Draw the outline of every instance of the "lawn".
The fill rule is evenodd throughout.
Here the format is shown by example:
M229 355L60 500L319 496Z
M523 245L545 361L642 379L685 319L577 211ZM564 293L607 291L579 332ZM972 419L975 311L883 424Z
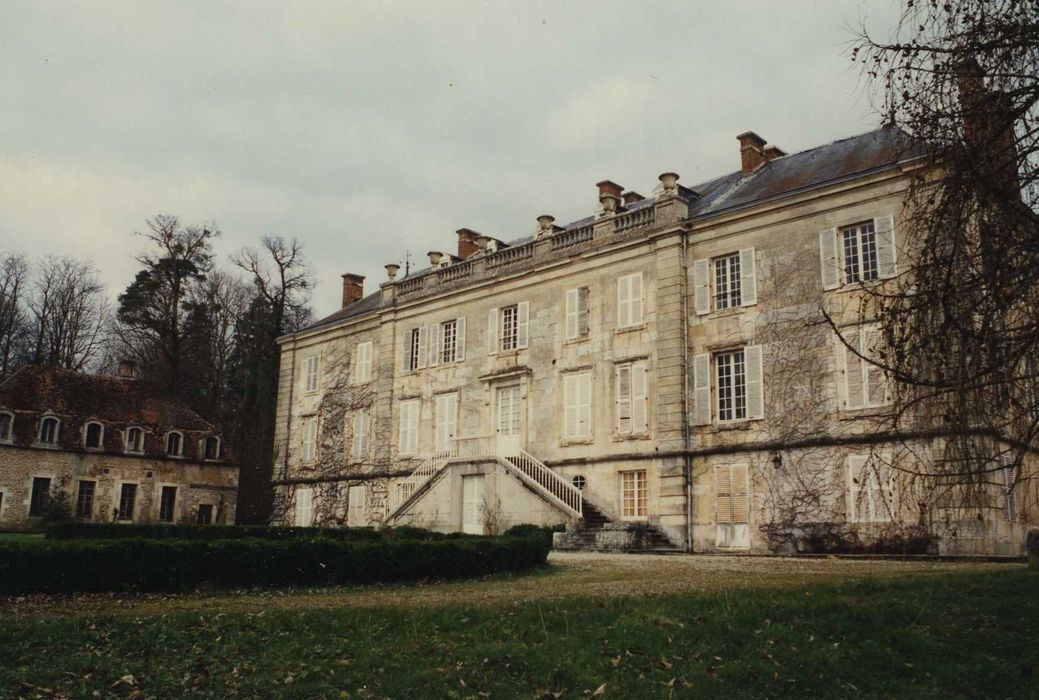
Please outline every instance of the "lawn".
M5 541L30 542L37 541L41 542L45 539L42 533L12 532L0 532L0 541Z
M1039 574L1020 566L788 560L710 557L553 557L550 570L519 577L498 576L478 582L323 591L175 596L87 596L10 600L0 603L0 696L79 697L517 698L842 697L1039 697Z

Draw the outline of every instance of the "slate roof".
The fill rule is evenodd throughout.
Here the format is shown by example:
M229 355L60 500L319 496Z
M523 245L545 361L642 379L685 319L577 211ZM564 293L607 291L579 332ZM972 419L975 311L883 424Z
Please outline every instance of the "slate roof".
M697 220L828 185L853 177L859 177L889 168L900 162L925 155L923 148L902 131L891 125L879 129L769 161L747 177L738 171L689 187L680 187L681 193L691 200L689 219ZM301 332L329 325L339 321L364 315L381 307L381 292L377 291L350 305L307 326ZM563 228L568 230L588 225L596 221L593 215L570 223ZM624 211L634 211L653 204L656 198L649 197L626 207ZM427 273L430 269L424 268L412 272L402 279L410 279ZM507 243L511 247L533 240L528 236Z

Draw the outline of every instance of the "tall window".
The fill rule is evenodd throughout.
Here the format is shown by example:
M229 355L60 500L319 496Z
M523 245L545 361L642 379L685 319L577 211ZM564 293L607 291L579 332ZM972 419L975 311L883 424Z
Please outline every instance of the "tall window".
M136 427L132 427L127 430L125 445L125 451L137 453L143 451L143 429Z
M617 328L623 328L641 325L643 321L643 281L642 272L621 276L617 282L617 296L618 300L617 313Z
M137 488L137 484L122 484L120 492L120 496L117 517L120 520L133 520L135 503Z
M103 427L101 423L95 422L91 422L86 424L84 435L84 444L86 448L93 449L99 449L102 445Z
M404 400L400 405L399 434L398 450L401 455L414 455L418 450L418 428L420 405L420 400Z
M440 333L441 340L440 361L444 363L452 363L456 361L457 343L457 320L453 319L441 324Z
M647 474L645 470L621 472L622 500L622 517L629 518L646 517Z
M456 393L437 395L435 403L435 448L437 452L444 452L454 448L457 419L458 397Z
M843 343L838 339L838 366L844 371L844 407L850 410L883 406L890 402L887 376L882 368L865 358L880 358L883 337L879 326L870 325L843 329Z
M568 290L565 299L565 337L568 341L587 337L589 333L589 287L581 287L580 288Z
M741 278L740 253L735 253L714 259L714 297L716 309L727 309L741 306L742 301L741 294Z
M203 445L203 458L206 460L215 460L219 458L220 448L220 443L219 438L212 436L204 438Z
M92 517L94 496L95 492L96 482L92 481L80 481L78 486L75 515L77 519L88 520Z
M716 507L716 545L721 548L741 548L749 546L749 471L746 465L724 465L715 467Z
M648 398L646 375L646 365L645 361L640 361L616 366L616 388L617 430L620 435L645 433L648 426L647 416Z
M366 489L364 485L349 486L348 495L347 524L350 527L362 527L368 524L365 517L366 495Z
M586 371L563 374L564 414L563 437L568 440L579 439L585 439L591 436L591 373Z
M529 302L522 302L513 305L491 309L488 318L488 324L487 347L490 354L521 349L528 347L529 335Z
M361 458L367 456L368 450L369 414L366 408L357 409L353 414L352 425L352 448L351 453L354 458Z
M39 437L39 442L46 445L55 445L57 442L60 428L60 424L59 420L53 417L46 417L41 421Z
M355 383L363 383L371 380L372 360L372 343L368 340L357 345L355 350L353 379Z
M848 456L848 521L853 522L889 522L894 508L894 484L890 472L885 465L881 464L879 458L862 455Z
M876 235L873 220L860 224L840 229L840 234L843 248L844 272L845 283L873 280L878 279L878 263Z
M426 349L427 343L425 327L417 327L406 331L404 338L405 342L404 349L404 371L412 371L425 368L427 365Z
M305 462L312 462L316 457L318 430L318 419L315 415L304 419L303 428L303 452L302 457Z
M715 355L717 398L717 415L719 421L743 420L747 418L746 373L744 350L732 351Z
M501 341L501 349L504 351L512 350L517 348L518 334L518 325L519 317L518 304L500 308L501 331L500 335Z
M196 520L197 524L208 525L213 523L213 504L200 504L198 507Z
M162 522L173 522L175 515L175 510L177 487L173 486L163 486L160 493L159 514L159 520Z
M166 454L170 456L181 456L182 453L183 443L182 435L178 432L171 432L167 434L166 445Z
M51 479L46 477L33 477L29 513L30 516L42 516L50 500L50 495Z
M319 370L319 357L316 353L305 358L304 363L304 380L306 392L314 392L318 390Z
M8 442L12 440L13 434L13 414L5 412L0 412L0 442Z
M312 500L313 492L311 488L298 488L295 493L295 519L294 524L298 527L309 527L313 525L313 515Z

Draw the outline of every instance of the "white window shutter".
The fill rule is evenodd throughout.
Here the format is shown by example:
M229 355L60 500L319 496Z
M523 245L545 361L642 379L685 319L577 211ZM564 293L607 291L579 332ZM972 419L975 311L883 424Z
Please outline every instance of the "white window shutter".
M564 416L563 433L564 437L569 438L574 437L577 433L577 395L576 376L569 374L563 376L564 410Z
M498 308L493 308L488 312L487 335L487 350L488 354L496 354L498 346Z
M887 377L884 370L871 362L863 361L865 369L866 388L864 394L865 402L872 406L881 406L889 402ZM879 325L861 331L862 345L862 354L873 361L883 363L885 359L881 358L881 346L883 342L883 335Z
M441 352L440 343L440 339L441 323L434 323L429 326L428 341L428 366L433 367L437 366L439 362Z
M427 367L428 351L429 330L427 326L422 326L418 328L419 339L418 342L418 350L417 367L421 369Z
M764 418L763 391L763 354L761 345L745 346L744 354L746 365L746 389L747 417L752 420Z
M518 304L517 323L517 348L524 348L528 347L529 337L529 302L524 301Z
M865 392L864 363L857 353L861 347L859 330L855 328L847 331L844 335L843 342L840 346L840 351L845 357L844 367L845 397L845 407L852 410L862 408L865 404Z
M572 289L566 291L565 300L565 339L573 339L579 337L580 327L579 317L580 315L580 295L578 289Z
M585 438L591 434L591 373L583 373L578 376L578 435Z
M749 522L749 468L745 465L735 465L731 467L730 477L732 506L732 520L734 524L745 524Z
M456 319L456 361L460 362L465 360L465 316Z
M882 279L894 278L897 274L897 255L895 241L895 235L892 216L886 216L875 219L874 226L877 251L877 265L878 277Z
M646 365L643 361L632 365L631 370L632 431L637 434L646 432L648 428L648 387Z
M819 233L820 255L822 282L824 290L837 289L840 285L840 267L838 255L837 234L836 228L831 228Z
M403 369L405 372L413 370L413 334L415 333L415 329L410 329L404 333L404 350Z
M589 333L589 329L590 325L589 320L590 313L589 306L589 288L583 287L578 289L578 333L579 337L586 337Z
M693 396L693 425L708 425L711 421L710 378L710 354L699 354L694 357L693 364L694 385Z
M731 524L733 520L732 475L730 466L724 465L715 467L715 479L716 507L715 520L716 524Z
M847 481L848 486L846 515L848 522L858 522L869 514L859 512L864 504L860 502L860 495L868 486L869 475L866 469L869 457L861 455L850 455L847 459L848 468Z
M694 293L694 305L695 313L699 315L705 315L711 312L710 281L710 267L709 260L705 259L694 260L692 268Z
M631 318L630 314L631 298L630 277L619 277L617 283L617 326L622 328L631 325Z
M632 407L633 398L632 385L632 365L621 365L616 368L616 392L615 407L617 419L616 427L619 434L629 434L633 432Z
M751 306L757 304L756 263L755 248L742 249L739 254L740 262L741 306Z
M643 321L643 276L641 272L631 277L632 282L631 297L632 301L631 322L632 325L640 325Z

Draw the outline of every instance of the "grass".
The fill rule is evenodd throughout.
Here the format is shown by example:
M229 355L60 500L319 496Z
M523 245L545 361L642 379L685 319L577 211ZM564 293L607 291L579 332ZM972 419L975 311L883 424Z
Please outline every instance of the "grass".
M0 541L37 542L42 542L44 539L43 533L19 532L0 532Z
M599 560L563 557L549 572L515 578L497 577L477 583L376 588L356 591L125 598L106 596L9 601L0 608L0 696L81 697L515 698L844 697L1039 697L1039 574L1019 566L902 566L892 562L855 568L837 561L797 562L711 558L627 558ZM649 585L669 576L688 582L686 590ZM737 578L731 567L742 566L750 572ZM714 585L723 576L736 586ZM632 587L630 573L644 572Z

